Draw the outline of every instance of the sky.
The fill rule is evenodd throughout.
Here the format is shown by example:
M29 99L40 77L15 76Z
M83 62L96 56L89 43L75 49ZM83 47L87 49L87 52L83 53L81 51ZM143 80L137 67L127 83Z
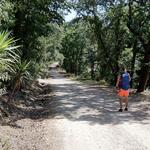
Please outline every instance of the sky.
M76 12L73 10L72 9L70 13L67 13L69 14L65 16L65 21L68 22L75 18L76 16Z

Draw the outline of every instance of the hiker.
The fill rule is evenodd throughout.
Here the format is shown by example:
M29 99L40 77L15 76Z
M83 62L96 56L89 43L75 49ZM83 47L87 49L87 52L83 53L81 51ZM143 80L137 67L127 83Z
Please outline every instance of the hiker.
M125 109L123 110L128 111L128 99L129 93L130 83L131 77L130 79L130 74L128 73L126 68L124 67L122 67L121 70L121 72L117 79L116 85L116 89L118 93L120 105L120 109L118 111L122 112L123 111L122 104L123 106L123 102L125 102Z

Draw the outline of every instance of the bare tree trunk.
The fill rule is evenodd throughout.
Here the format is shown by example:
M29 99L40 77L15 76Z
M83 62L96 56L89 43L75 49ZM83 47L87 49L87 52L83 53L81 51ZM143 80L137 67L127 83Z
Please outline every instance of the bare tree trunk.
M149 71L148 66L143 66L141 69L140 78L139 85L137 91L138 92L143 92L146 88L147 82L149 78Z
M135 63L137 52L137 39L136 39L133 46L133 51L132 49L133 55L131 65L131 74L130 72L131 79L130 86L133 87L133 77L135 70Z
M139 85L137 91L138 92L143 92L146 88L147 83L149 78L149 68L148 63L150 63L150 40L149 42L145 47L144 61L140 72L140 78Z
M94 79L94 62L95 61L91 62L91 79Z

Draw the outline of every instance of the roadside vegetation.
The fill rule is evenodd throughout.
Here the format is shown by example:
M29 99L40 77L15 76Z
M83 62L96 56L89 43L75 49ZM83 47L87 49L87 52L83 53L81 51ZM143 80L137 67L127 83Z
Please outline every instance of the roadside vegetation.
M51 108L50 104L52 93L51 87L48 85L40 85L37 81L38 78L49 78L50 76L49 72L50 64L54 62L59 62L59 66L65 70L68 74L73 75L79 80L85 80L89 83L98 83L102 85L114 86L118 75L120 66L124 65L127 67L132 79L131 83L131 87L135 89L139 93L150 89L150 24L150 0L63 0L1 0L0 3L0 124L16 127L15 121L22 118L38 119L47 118L51 115ZM0 136L0 149L9 150L10 148L9 141L3 137ZM69 22L65 22L65 14L69 13L73 9L77 14L77 16Z
M4 0L0 2L0 119L10 116L10 108L17 103L17 94L24 95L25 91L31 88L33 85L38 86L35 82L37 78L49 77L48 69L52 62L58 62L61 67L65 69L67 73L73 74L83 80L91 80L99 82L100 84L115 85L117 75L118 75L120 66L125 65L128 69L132 78L131 87L137 89L137 92L143 92L150 87L149 69L150 65L150 2L145 0L140 1L136 0L129 0L125 1L121 0L112 1L108 0L95 1L91 0L73 1L61 0L63 1L51 0L45 0L44 2L41 0L32 1L26 0ZM65 22L64 17L71 9L77 12L77 16L69 22Z

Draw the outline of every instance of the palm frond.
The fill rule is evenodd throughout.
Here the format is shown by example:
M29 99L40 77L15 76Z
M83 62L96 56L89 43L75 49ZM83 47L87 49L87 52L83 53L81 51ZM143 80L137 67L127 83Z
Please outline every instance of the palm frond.
M12 46L16 43L15 42L14 38L11 38L10 36L10 32L2 31L4 32L0 32L0 80L3 81L10 80L10 77L9 72L15 72L14 67L13 67L15 64L16 63L20 60L20 56L17 53L16 49L17 49L21 46Z

